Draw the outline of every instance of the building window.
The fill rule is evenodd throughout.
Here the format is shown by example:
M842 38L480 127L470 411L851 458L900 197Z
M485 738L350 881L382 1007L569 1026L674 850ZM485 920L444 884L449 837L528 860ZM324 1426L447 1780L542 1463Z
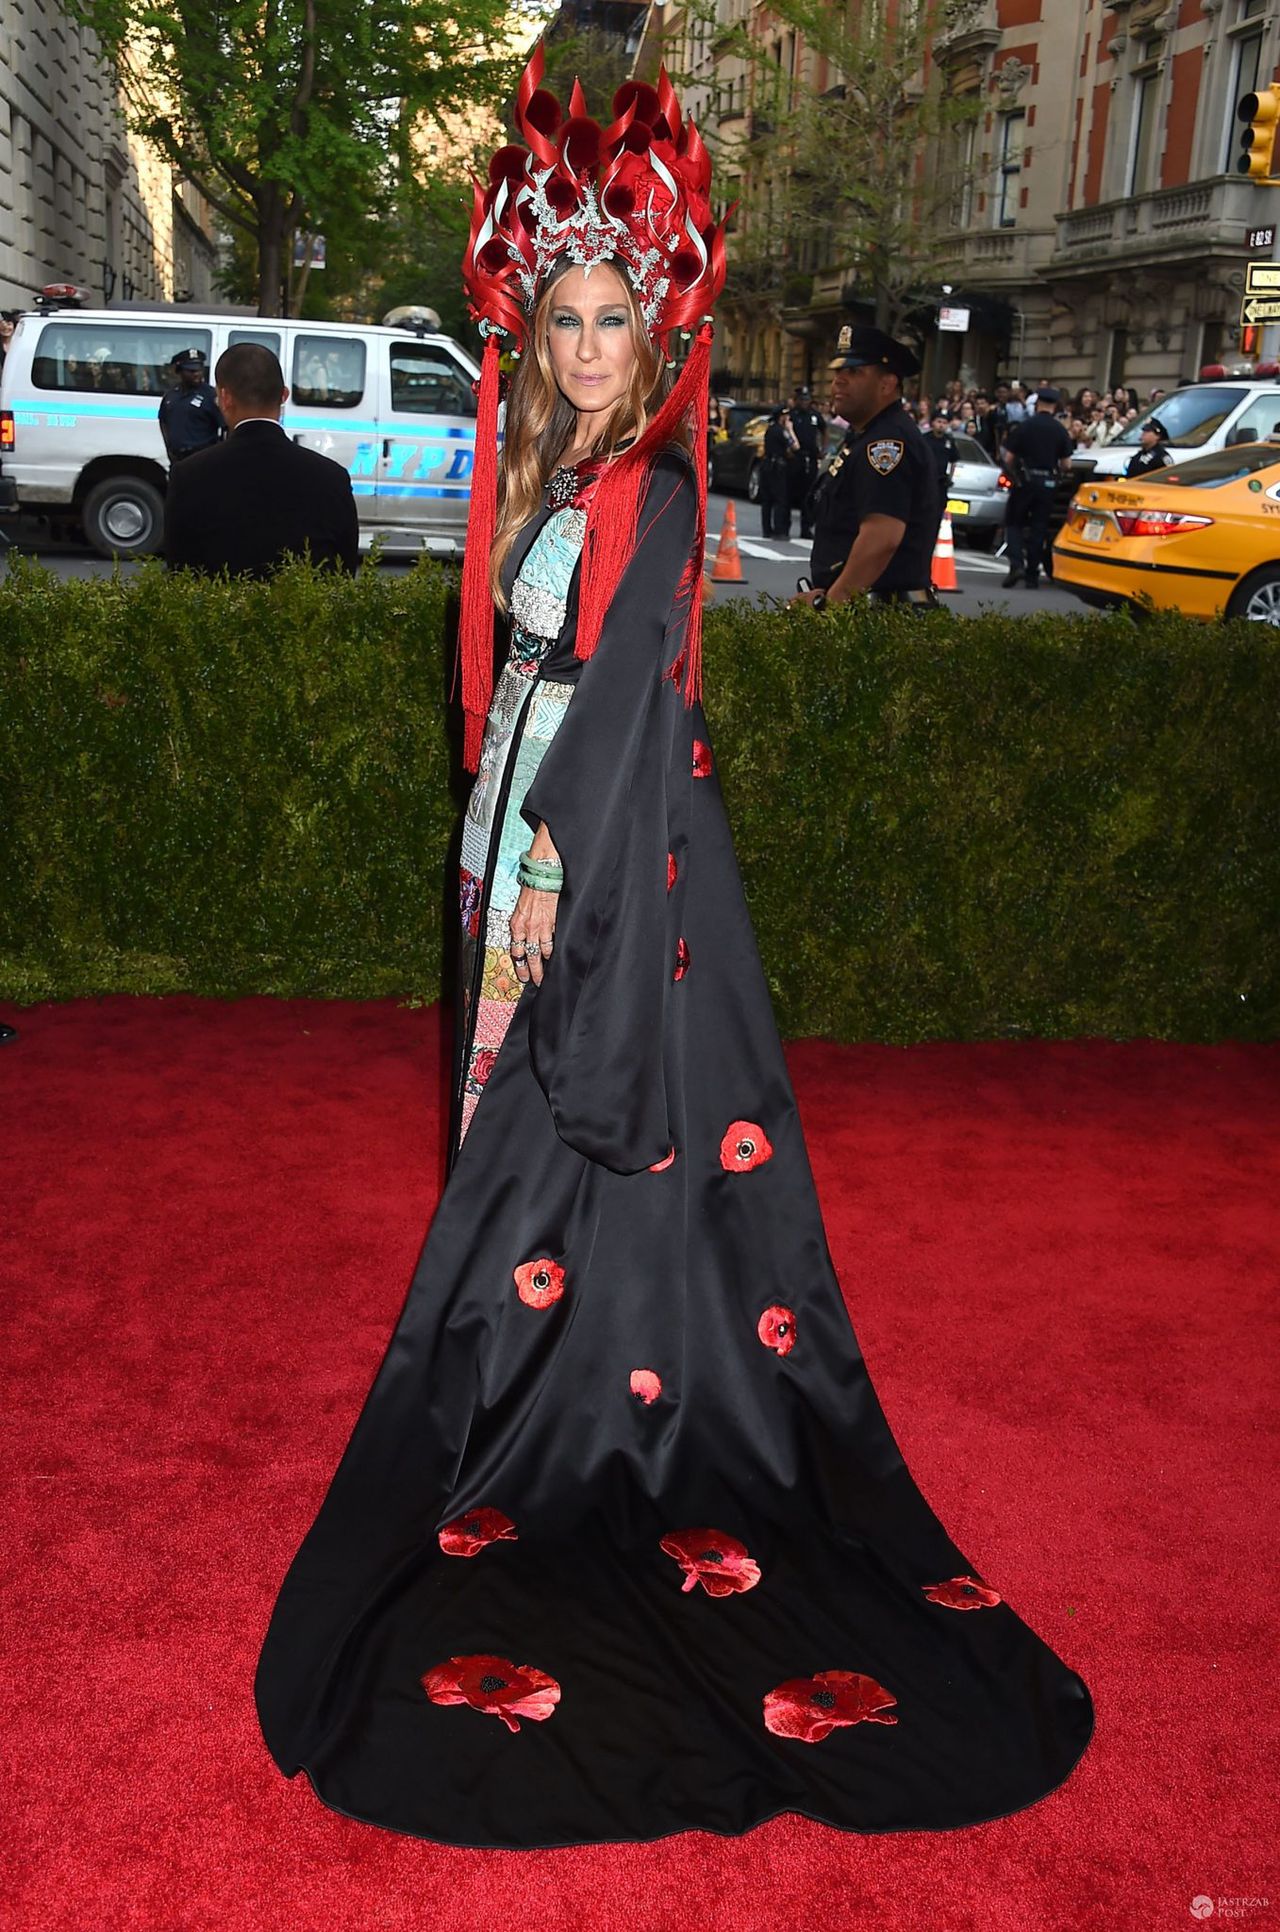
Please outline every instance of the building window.
M1236 28L1247 29L1231 36L1232 59L1226 113L1227 123L1223 168L1225 172L1235 172L1240 151L1240 136L1244 128L1236 117L1237 104L1245 94L1257 91L1261 69L1263 26L1261 17L1265 0L1240 0L1235 23Z
M1128 331L1122 327L1112 329L1108 358L1106 383L1109 391L1123 384L1128 353Z
M1125 195L1132 196L1146 192L1154 186L1153 173L1155 161L1160 77L1158 68L1135 75L1133 89L1133 111Z
M1016 224L1019 203L1025 127L1025 110L1017 110L1002 116L996 201L996 227L1010 227Z
M956 229L965 230L970 226L973 212L973 183L977 128L976 122L971 121L957 131L954 144L955 158L955 179L954 194L951 206L951 222Z

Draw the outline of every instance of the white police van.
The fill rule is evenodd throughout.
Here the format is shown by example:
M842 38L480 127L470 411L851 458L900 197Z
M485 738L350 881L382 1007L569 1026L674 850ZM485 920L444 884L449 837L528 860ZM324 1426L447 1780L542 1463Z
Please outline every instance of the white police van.
M212 372L223 349L238 343L260 343L278 355L291 393L281 421L293 440L341 462L351 475L364 549L380 536L387 551L424 550L443 556L461 554L468 515L475 440L474 360L451 338L421 329L260 318L238 311L137 305L97 310L60 304L65 291L49 290L39 310L21 315L0 372L0 515L32 514L82 529L91 546L107 557L150 554L161 545L168 463L157 419L161 395L175 382L170 359L183 349L201 349Z
M1077 485L1088 477L1100 479L1123 476L1134 454L1141 448L1140 435L1144 423L1153 417L1160 421L1174 458L1205 454L1249 442L1270 440L1280 426L1280 363L1260 363L1234 375L1220 364L1202 368L1199 380L1171 392L1143 412L1117 439L1101 448L1090 447L1077 450L1071 460L1071 473Z

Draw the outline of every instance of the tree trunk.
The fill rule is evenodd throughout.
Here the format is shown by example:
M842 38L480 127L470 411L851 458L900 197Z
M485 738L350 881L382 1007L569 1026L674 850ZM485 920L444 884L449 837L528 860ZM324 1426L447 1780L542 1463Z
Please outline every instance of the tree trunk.
M284 204L279 189L272 185L258 198L259 290L258 314L265 317L275 317L281 313L284 271Z
M294 317L300 316L312 264L312 251L315 239L308 232L304 236L305 248L305 261L295 281L291 275L290 312Z

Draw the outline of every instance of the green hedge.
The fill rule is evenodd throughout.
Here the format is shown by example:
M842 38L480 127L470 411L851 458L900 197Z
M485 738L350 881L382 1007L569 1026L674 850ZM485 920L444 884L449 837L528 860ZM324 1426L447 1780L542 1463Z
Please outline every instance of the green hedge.
M707 610L707 705L734 834L781 1027L788 1033L880 1040L1089 1035L1260 1039L1280 1034L1280 638L1264 626L1016 616L923 620L896 610L813 614L728 605ZM292 569L268 585L171 579L157 566L129 578L60 582L20 562L0 585L4 710L0 746L0 994L18 1001L116 991L436 997L452 940L451 856L463 786L445 693L450 579L429 563L402 577L368 568L352 583Z

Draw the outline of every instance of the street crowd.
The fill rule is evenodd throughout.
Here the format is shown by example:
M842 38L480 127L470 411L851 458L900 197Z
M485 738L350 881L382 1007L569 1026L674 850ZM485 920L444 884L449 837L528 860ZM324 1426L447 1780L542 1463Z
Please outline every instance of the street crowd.
M1033 414L1036 394L1054 390L1060 399L1055 413L1064 423L1077 450L1104 447L1117 439L1146 408L1156 407L1168 392L1156 386L1141 400L1136 389L1121 384L1108 391L1084 387L1073 394L1046 379L1025 386L1018 382L997 382L991 392L952 380L936 399L922 393L910 406L924 430L940 419L952 433L969 434L997 462L1009 427Z

